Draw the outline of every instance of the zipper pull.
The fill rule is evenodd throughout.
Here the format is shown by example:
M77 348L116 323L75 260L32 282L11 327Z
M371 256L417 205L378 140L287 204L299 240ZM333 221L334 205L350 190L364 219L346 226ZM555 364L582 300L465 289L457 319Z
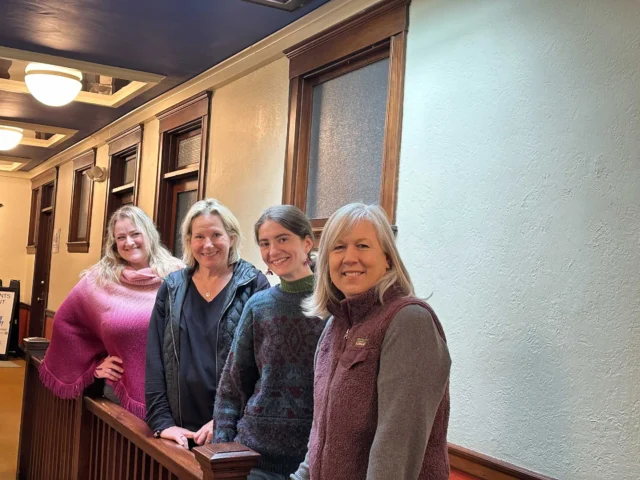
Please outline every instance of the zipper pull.
M344 340L348 340L348 336L350 329L350 328L348 329L347 330L344 336Z

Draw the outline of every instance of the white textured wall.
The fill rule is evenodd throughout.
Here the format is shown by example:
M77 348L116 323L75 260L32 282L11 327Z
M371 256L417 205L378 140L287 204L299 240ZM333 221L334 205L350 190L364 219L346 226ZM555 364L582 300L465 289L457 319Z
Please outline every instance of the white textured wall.
M420 294L430 298L446 329L453 359L450 441L472 449L560 479L639 479L640 467L640 3L632 0L606 1L497 0L491 1L414 0L411 6L398 208L399 242Z
M27 255L26 250L28 231L31 196L31 183L28 179L4 177L0 175L0 202L4 205L0 210L0 278L5 286L9 286L11 279L21 280L21 301L28 301L31 295L31 282L26 285L26 273Z
M244 238L242 257L264 270L264 266L253 237L253 226L266 207L281 204L288 111L288 59L281 59L215 91L213 96L210 132L210 147L206 191L206 196L216 198L229 207L239 220Z

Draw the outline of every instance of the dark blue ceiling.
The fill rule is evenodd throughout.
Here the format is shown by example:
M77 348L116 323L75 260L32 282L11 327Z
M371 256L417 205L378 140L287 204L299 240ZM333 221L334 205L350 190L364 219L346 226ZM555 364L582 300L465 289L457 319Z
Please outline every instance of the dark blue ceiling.
M91 134L135 108L177 85L195 76L285 26L329 0L314 0L294 13L236 0L0 0L0 46L54 55L68 58L164 75L166 80L117 109L74 102L61 108L46 107L29 95L0 92L0 118L77 129L78 133L54 149L42 149L20 146L7 153L13 156L29 157L34 160L22 168L28 170L69 146Z

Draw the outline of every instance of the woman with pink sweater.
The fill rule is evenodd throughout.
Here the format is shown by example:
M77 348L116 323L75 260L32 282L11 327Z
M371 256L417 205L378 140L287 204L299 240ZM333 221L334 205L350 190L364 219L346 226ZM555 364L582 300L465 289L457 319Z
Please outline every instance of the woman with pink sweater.
M133 206L124 206L115 212L109 221L104 256L97 264L82 273L81 278L57 311L54 320L51 342L39 371L42 383L60 398L76 398L97 378L105 380L104 395L138 417L144 419L146 410L144 388L145 357L148 325L158 289L164 277L184 266L162 245L154 224L142 210Z

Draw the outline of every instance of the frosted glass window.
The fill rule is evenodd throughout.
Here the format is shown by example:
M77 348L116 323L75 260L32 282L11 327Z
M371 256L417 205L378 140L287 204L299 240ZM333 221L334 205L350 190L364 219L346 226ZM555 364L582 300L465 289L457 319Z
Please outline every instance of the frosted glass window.
M86 240L87 234L87 224L91 184L89 179L86 174L87 170L80 172L80 191L78 215L77 234L77 240Z
M389 65L389 60L385 59L315 86L313 92L313 102L307 195L307 213L310 218L326 218L343 205L350 202L379 203L382 171L382 165Z
M182 167L199 162L201 153L201 134L199 134L180 141L178 147L178 159L177 163L179 168Z
M134 154L125 158L124 169L124 185L134 182L136 170L136 154Z
M189 190L191 191L178 192L177 195L174 237L174 244L173 253L176 257L181 258L183 253L182 246L182 242L180 228L183 221L190 208L197 200L197 190Z

